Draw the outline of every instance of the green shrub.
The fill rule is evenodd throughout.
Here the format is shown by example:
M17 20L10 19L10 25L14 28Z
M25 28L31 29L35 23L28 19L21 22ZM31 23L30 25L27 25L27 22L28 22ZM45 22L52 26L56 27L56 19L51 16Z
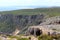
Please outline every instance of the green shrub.
M46 35L42 35L38 37L38 40L52 40L54 39L50 36Z
M56 35L52 35L52 38L58 40L60 40L60 35L58 34Z

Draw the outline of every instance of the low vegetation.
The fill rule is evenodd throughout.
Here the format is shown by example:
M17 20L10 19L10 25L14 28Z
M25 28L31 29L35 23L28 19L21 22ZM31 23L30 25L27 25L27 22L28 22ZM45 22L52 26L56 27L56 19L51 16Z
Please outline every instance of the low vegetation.
M56 40L60 40L60 35L42 35L38 37L38 40L51 40L55 39Z
M37 15L41 13L49 15L50 17L53 16L60 16L60 7L52 7L50 8L42 8L30 9L24 9L20 10L8 11L0 12L0 14L8 14L21 15Z
M60 35L42 35L35 37L39 40L51 40L55 39L56 40L60 40ZM29 40L29 36L28 38L21 38L21 36L8 36L6 37L11 39L11 40L15 38L17 40ZM31 35L30 37L32 38ZM25 37L26 37L26 36L25 35Z

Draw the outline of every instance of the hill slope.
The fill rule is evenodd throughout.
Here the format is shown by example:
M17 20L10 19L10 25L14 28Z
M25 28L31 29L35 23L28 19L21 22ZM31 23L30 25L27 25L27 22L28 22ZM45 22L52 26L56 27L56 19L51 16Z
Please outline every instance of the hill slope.
M39 25L40 23L42 23L43 20L44 20L44 18L47 18L47 17L60 16L60 8L56 8L56 7L55 8L36 8L36 9L23 9L23 10L14 10L14 11L3 11L3 12L0 12L0 32L10 33L13 32L17 28L21 30L24 29L23 31L25 31L27 29L27 27L32 26L32 25ZM47 17L46 16L47 16ZM26 27L27 26L27 27ZM24 28L25 28L25 29Z
M46 14L50 16L60 16L60 7L53 7L49 8L42 8L30 9L26 9L18 10L8 11L0 12L0 14L9 14L22 15L36 15L42 13Z

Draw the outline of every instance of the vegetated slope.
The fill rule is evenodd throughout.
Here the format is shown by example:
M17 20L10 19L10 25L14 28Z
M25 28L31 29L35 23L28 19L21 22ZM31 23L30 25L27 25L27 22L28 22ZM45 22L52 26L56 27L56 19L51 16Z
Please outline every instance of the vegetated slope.
M25 31L27 29L27 27L32 26L32 25L39 25L43 20L46 17L43 14L40 14L40 15L13 15L13 14L0 14L0 32L3 32L3 33L11 33L14 32L16 29L21 30L24 29L23 31ZM25 28L25 29L24 28Z
M60 7L53 7L49 8L42 8L30 9L24 9L20 10L8 11L0 12L2 14L13 14L20 15L18 14L23 15L36 15L41 13L48 14L50 16L58 16L56 15L60 16Z

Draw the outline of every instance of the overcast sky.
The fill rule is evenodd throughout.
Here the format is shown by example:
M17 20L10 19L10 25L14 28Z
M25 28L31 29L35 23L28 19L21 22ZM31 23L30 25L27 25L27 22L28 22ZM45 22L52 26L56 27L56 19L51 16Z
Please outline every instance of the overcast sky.
M45 7L43 6L47 7L56 6L60 6L60 0L0 0L0 10L8 10L15 9L19 9L30 8L41 7Z

